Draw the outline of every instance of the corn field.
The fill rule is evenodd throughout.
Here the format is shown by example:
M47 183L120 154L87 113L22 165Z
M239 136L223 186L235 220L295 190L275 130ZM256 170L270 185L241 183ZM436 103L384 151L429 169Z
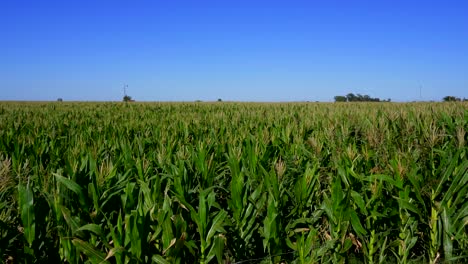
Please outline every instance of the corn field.
M468 263L468 103L453 103L171 103L36 103L2 102L0 106L0 255L5 263L363 263Z

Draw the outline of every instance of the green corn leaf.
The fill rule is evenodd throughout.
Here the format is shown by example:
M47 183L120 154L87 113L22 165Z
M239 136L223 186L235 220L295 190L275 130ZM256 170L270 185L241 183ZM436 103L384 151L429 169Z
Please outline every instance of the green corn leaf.
M437 187L433 193L432 196L432 200L434 200L439 194L442 190L443 187L448 179L452 174L458 162L459 161L455 158L452 158L452 159L449 164L441 178Z
M407 245L407 250L409 250L414 247L414 246L418 240L418 237L412 237Z
M307 252L310 256L311 252L315 251L315 247L314 249L316 242L318 245L317 241L318 239L317 232L315 229L311 229L308 233L305 243L305 248L309 251Z
M79 227L76 231L76 232L83 231L88 231L93 233L98 236L103 237L103 234L102 229L99 225L95 224L86 224L86 225Z
M175 238L173 238L165 248L162 253L164 255L166 255L166 252L175 245L176 245L177 239Z
M120 240L121 242L120 233L119 235L116 231L116 227L114 227L111 223L109 219L107 221L110 232L110 236L112 239L113 243L117 249L118 248L122 245L121 244Z
M143 195L144 207L145 211L148 211L155 206L155 204L152 197L150 187L149 189L148 183L145 182L141 180L138 180L139 188L140 186L140 191Z
M122 214L120 211L117 220L117 227L116 225L117 233L118 233L116 237L117 239L119 244L117 245L116 243L116 246L122 246L125 240L126 232L125 234L123 227L124 229Z
M340 252L342 253L346 253L353 245L352 240L350 238L346 238L344 241L343 245Z
M468 225L468 221L465 222L464 219L466 219L468 216L468 201L462 205L462 207L456 213L453 218L453 223L456 223L453 228L453 233L458 235L456 236L458 236L464 232L465 230L465 226L467 226Z
M364 180L371 182L373 182L376 180L384 181L385 182L389 183L389 184L397 187L400 189L404 188L403 187L401 182L399 180L398 182L396 181L391 177L387 175L379 174L375 174L364 178Z
M215 237L215 239L213 247L216 258L218 262L219 263L223 263L223 256L226 239L225 237L220 234Z
M208 212L206 200L205 195L206 195L205 192L202 192L199 197L199 205L197 217L194 219L197 223L200 229L199 231L201 236L203 236L204 238L205 235L207 224L208 219L207 218Z
M361 224L361 223L357 214L354 210L351 210L349 211L350 215L351 224L353 228L356 232L357 234L362 236L367 234L366 230L365 230Z
M387 246L386 246L388 238L387 236L386 236L380 250L379 258L379 262L380 264L382 263L386 263L385 261L387 257L386 256L386 250ZM410 249L409 247L408 250Z
M424 204L424 201L421 195L421 184L424 184L422 175L419 174L417 168L413 168L406 178L408 178L410 182L414 193L420 204ZM424 207L423 210L426 210Z
M227 212L223 210L219 212L214 219L208 232L206 238L207 241L210 241L213 236L217 233L221 232L225 233L226 232L223 227L223 224L227 216Z
M191 255L196 255L195 250L198 250L199 248L197 244L196 245L195 241L191 240L190 241L186 241L184 242L184 246L188 249Z
M53 174L58 182L63 184L65 186L71 191L78 195L81 206L86 206L86 202L85 197L82 191L82 188L75 182L67 178L56 173L53 173Z
M378 210L379 209L374 207L370 212L370 216L376 218L382 218L387 217L387 215L378 211Z
M167 215L161 224L162 224L163 228L162 233L162 238L163 246L165 249L169 248L170 245L173 239L175 239L173 232L173 227L172 222L169 215Z
M91 195L93 200L93 204L96 211L100 211L99 196L97 192L97 186L93 183L89 183L88 186L88 190Z
M106 261L115 256L121 254L125 252L125 249L121 247L115 247L110 250L109 251L105 259L105 261Z
M326 214L330 222L335 225L337 224L337 220L334 213L331 199L324 195L324 200L322 203L321 208Z
M80 219L77 217L72 216L70 210L63 206L61 206L61 211L64 218L66 222L72 231L72 232L74 235L76 231L80 226Z
M452 180L449 188L445 194L441 202L442 204L446 204L449 200L453 200L454 197L458 191L462 188L467 188L466 183L467 185L468 179L468 161L465 161L461 166L454 169L451 171L455 171L455 176L453 176L453 180Z
M460 189L455 193L453 198L451 201L452 205L459 205L463 206L463 204L468 200L466 199L468 196L468 184L466 183L459 183L463 185L461 189Z
M296 251L298 250L298 246L296 242L292 242L290 237L286 238L286 245L293 250Z
M263 230L264 240L263 239L264 250L267 250L266 249L270 243L270 239L275 239L277 235L277 221L276 219L278 215L276 208L275 201L272 197L270 199L267 211L267 217L265 217L264 222Z
M163 257L159 255L155 255L152 257L152 261L155 263L162 264L170 264L172 263L168 261L163 258Z
M72 240L72 242L75 247L86 255L92 263L108 263L106 260L106 254L102 252L93 246L86 242L80 239L76 238Z
M140 231L143 229L143 220L141 216L134 210L131 215L130 226L130 236L131 240L130 242L131 248L131 252L138 258L136 259L140 259L142 252L142 238L146 239L146 238L145 234Z
M34 196L32 191L28 180L27 186L18 183L19 203L21 215L21 218L24 230L24 236L30 247L31 247L35 239L35 231L36 225L35 221L34 204Z
M453 258L452 257L453 247L453 243L451 238L451 234L452 224L447 213L447 209L445 207L442 209L441 220L442 218L443 232L442 238L443 240L444 256L449 259Z
M351 190L351 196L356 204L357 204L358 208L365 214L367 214L367 210L365 204L365 202L361 195L357 192L353 190L352 192Z
M71 191L78 195L82 195L82 188L75 182L63 176L56 173L52 173L55 177L56 180L64 185Z
M404 209L412 212L416 214L420 217L421 217L420 210L413 204L409 201L408 200L397 197L394 197L398 202L400 209Z
M339 167L338 169L338 173L341 178L342 182L345 184L346 188L349 188L350 184L348 178L348 173L347 175L346 171L343 167Z

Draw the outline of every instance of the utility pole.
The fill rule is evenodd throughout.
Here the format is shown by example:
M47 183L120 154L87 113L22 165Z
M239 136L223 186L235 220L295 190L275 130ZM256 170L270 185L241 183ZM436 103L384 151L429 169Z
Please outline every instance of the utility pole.
M420 97L420 101L422 101L422 85L419 86Z
M124 97L126 97L127 96L126 91L126 90L128 87L127 83L126 85L125 83L123 88L124 90Z

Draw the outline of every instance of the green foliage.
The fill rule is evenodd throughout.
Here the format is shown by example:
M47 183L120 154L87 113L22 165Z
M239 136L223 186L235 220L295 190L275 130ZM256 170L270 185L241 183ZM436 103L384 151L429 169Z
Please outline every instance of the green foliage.
M134 101L131 96L127 95L126 94L123 98L123 102L134 102Z
M347 102L347 97L345 96L335 96L334 98L335 102Z
M445 96L444 98L443 96L443 101L446 102L452 102L461 101L461 99L457 97L453 96ZM465 101L465 100L466 99L462 100Z
M334 97L335 102L381 102L381 98L375 98L371 97L368 95L364 95L358 94L356 95L352 93L350 93L345 96L339 96L339 95ZM389 102L392 100L390 99L386 100L383 100L382 102Z
M334 104L294 103L288 104L220 103L24 103L2 102L0 106L0 251L2 261L20 263L218 263L252 260L264 263L412 263L466 262L468 254L468 146L468 108L465 102L454 104L435 103L397 104Z

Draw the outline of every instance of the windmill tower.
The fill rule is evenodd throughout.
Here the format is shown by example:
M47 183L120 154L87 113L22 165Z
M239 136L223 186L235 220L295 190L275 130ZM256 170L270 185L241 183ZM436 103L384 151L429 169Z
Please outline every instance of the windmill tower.
M123 101L126 102L134 102L131 97L127 95L127 93L128 85L126 84L124 84L123 89L124 90L124 94Z
M127 83L126 85L125 83L123 87L124 93L124 97L127 97L127 95L126 91L128 87Z
M420 101L423 101L422 96L422 85L420 85L419 88Z

